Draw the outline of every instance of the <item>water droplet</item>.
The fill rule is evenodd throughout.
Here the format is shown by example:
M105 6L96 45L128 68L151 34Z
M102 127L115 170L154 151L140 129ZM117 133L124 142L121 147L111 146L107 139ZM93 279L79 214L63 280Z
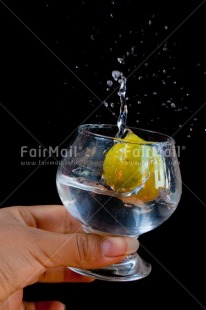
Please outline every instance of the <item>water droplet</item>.
M164 28L166 30L168 30L168 25L165 25Z
M155 90L153 93L154 96L157 96L158 94Z
M113 81L111 80L107 80L107 86L112 87L113 85Z
M166 74L166 70L164 69L162 70L163 74Z
M119 71L116 70L112 71L112 76L116 82L122 75L123 74Z
M166 103L162 103L162 106L166 106Z
M142 80L143 78L143 76L139 76L138 79L138 80Z
M145 65L144 63L145 67L148 67L149 64L146 62L145 61Z
M171 103L171 107L174 108L176 107L175 103Z
M125 62L123 58L117 58L118 62L121 64L125 64Z
M91 36L91 40L94 40L94 35L92 34Z
M139 99L139 101L137 101L137 104L141 104L142 103Z
M113 18L113 14L110 14L110 17Z
M131 49L131 54L134 54L135 50L135 46L132 46Z
M150 19L148 23L149 26L152 25L152 21Z
M103 103L105 107L108 107L108 104L105 100Z
M77 69L80 67L77 65L74 67Z
M112 102L110 105L113 109L115 107L115 103Z
M193 128L190 128L190 131L193 131Z

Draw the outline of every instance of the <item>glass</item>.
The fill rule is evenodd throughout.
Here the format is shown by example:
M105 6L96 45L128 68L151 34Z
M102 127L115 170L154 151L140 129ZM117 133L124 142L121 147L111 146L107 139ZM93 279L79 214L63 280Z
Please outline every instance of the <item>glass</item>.
M163 223L173 214L180 200L182 187L180 170L174 140L170 137L160 133L137 128L126 128L124 138L117 138L118 126L106 124L87 124L79 126L75 136L57 170L57 187L60 198L64 206L72 216L81 222L85 232L107 235L126 236L137 238L142 234L154 229ZM86 270L75 268L70 268L79 273L99 279L110 281L128 281L140 279L148 275L151 270L151 265L143 260L137 253L133 253L120 263L103 268Z

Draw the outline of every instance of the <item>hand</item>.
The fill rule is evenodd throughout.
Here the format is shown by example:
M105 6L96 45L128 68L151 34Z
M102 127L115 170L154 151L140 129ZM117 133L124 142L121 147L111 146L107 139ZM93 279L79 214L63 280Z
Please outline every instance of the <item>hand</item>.
M12 207L0 209L0 247L1 251L0 260L0 309L10 309L14 310L25 309L51 309L56 310L65 309L61 303L57 302L50 303L51 308L47 307L43 308L41 303L22 303L23 288L37 282L90 282L94 279L77 274L71 271L66 266L82 268L97 268L120 262L129 254L135 252L138 247L138 242L135 238L123 237L107 237L94 234L90 234L84 233L79 222L74 219L62 205L46 205L42 206Z

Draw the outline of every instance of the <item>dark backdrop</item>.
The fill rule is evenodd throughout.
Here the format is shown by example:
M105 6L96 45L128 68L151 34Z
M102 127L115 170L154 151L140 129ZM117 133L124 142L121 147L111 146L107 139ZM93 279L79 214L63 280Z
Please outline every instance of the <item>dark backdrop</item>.
M42 150L49 147L62 149L68 145L72 133L80 123L115 123L119 112L118 97L115 83L109 88L107 84L113 70L121 70L127 78L128 116L128 125L160 131L173 136L176 141L183 181L183 195L177 210L169 220L154 230L141 236L139 240L143 246L139 251L142 256L152 264L152 273L146 278L138 281L126 283L113 283L97 281L91 284L60 284L34 285L25 289L25 300L60 300L67 304L68 309L97 308L119 309L135 307L139 309L180 309L188 307L192 309L206 309L204 280L206 275L204 245L206 208L204 195L206 170L205 165L205 145L206 133L205 116L206 50L205 46L206 6L205 1L137 1L133 0L95 1L41 1L37 0L23 1L0 0L0 115L1 149L0 174L1 186L0 190L1 206L47 204L61 203L56 190L55 179L57 166L53 158L49 158L40 166L38 160L47 159L40 153L35 159L28 155L21 156L21 147L26 146L30 149ZM120 64L116 58L123 58L126 64Z

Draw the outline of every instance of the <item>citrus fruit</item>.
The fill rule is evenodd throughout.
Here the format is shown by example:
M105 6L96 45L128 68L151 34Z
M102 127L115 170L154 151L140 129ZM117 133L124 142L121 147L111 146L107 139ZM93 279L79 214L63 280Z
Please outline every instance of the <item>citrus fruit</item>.
M139 192L135 193L133 197L144 202L147 202L153 200L158 197L160 188L164 186L164 164L161 155L159 155L155 147L154 148L155 143L147 142L133 133L131 130L123 139L122 139L112 146L106 154L103 165L103 176L105 184L112 188L114 191L122 193L129 193L135 189L142 186Z

